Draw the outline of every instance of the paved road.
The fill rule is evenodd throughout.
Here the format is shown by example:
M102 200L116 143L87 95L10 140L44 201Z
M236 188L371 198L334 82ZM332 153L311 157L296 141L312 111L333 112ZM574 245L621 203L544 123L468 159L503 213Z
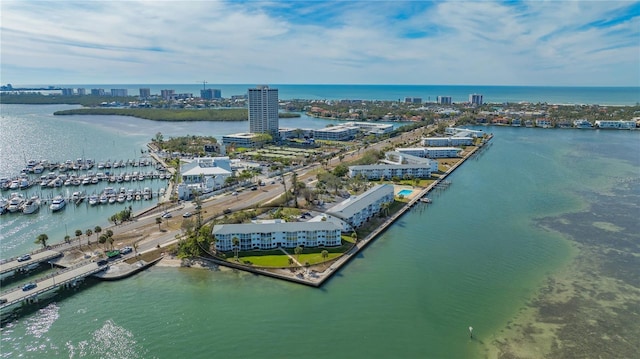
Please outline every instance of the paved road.
M21 286L14 288L6 292L2 293L2 298L7 300L6 304L2 304L2 307L24 300L32 296L43 293L55 287L62 285L98 272L106 269L108 266L100 266L94 262L90 262L69 269L58 272L52 277L41 279L36 282L37 287L27 291L23 291Z
M48 250L32 254L31 255L31 259L26 261L19 262L15 260L0 264L0 274L4 274L8 272L20 269L32 264L42 262L58 257L62 255L59 251Z

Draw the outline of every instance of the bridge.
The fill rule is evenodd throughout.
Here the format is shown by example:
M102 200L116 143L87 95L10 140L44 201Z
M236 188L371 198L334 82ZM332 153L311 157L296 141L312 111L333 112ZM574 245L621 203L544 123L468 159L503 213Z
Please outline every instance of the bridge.
M56 251L48 250L43 251L31 254L31 259L26 261L22 261L20 262L15 259L6 262L0 263L0 275L13 271L22 271L27 267L32 264L44 262L63 255L61 253Z
M37 301L37 296L55 288L62 286L71 285L75 282L93 274L106 270L109 266L105 265L101 266L94 262L84 262L75 266L68 268L56 273L52 276L44 277L34 282L37 286L31 290L23 291L21 286L1 293L0 298L7 301L0 305L0 310L19 302L32 300Z

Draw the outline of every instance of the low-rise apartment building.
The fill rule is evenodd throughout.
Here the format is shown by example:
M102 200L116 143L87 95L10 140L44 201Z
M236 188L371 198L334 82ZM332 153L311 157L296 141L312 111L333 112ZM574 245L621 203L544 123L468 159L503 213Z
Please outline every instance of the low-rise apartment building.
M285 248L326 246L328 247L341 245L341 227L330 221L308 222L294 222L274 221L266 223L232 224L214 225L212 233L215 237L215 249L222 251L229 251L234 249L234 238L238 238L240 250L265 250L281 247Z
M360 195L351 197L331 208L325 213L342 219L354 228L358 228L380 212L386 203L392 203L394 199L393 185L389 184L381 184L373 187Z

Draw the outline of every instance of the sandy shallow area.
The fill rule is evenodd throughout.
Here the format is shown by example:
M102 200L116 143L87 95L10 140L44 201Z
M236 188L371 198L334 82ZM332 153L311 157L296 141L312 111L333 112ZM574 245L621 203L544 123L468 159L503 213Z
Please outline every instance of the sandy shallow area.
M487 351L487 358L638 358L640 351L640 225L637 218L640 208L640 178L618 189L616 196L594 195L599 197L587 211L539 219L538 224L543 228L561 233L573 242L578 251L577 257L564 270L549 277L537 295L496 336Z

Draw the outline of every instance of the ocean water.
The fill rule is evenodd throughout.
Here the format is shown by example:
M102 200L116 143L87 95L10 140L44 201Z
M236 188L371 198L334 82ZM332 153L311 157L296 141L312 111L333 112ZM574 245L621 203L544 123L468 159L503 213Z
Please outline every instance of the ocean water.
M126 280L108 283L87 283L82 290L38 307L2 328L0 358L126 358L219 357L393 358L482 358L490 341L499 338L499 331L530 300L546 277L567 265L575 250L569 240L535 225L535 219L583 210L595 200L590 193L607 193L621 180L639 175L639 131L557 130L526 128L482 128L495 135L491 146L478 157L467 162L449 178L453 184L447 189L430 195L434 203L413 208L319 290L240 272L155 267ZM132 156L157 132L179 131L170 125L129 118L70 117L59 124L50 120L37 123L45 134L71 120L64 132L71 141L84 132L102 155ZM33 121L28 114L44 108L3 107L3 117L12 108L14 121ZM0 241L5 254L5 242L21 241L21 234L3 234ZM64 232L60 220L50 230ZM474 326L474 339L468 338L468 326ZM3 147L0 154L3 159L11 148ZM86 217L87 223L102 216ZM49 221L44 215L37 221Z
M531 86L479 86L467 85L463 86L441 85L310 85L288 84L270 84L268 86L279 89L279 98L284 100L291 99L335 100L347 99L403 101L405 97L420 97L424 101L435 102L438 96L451 96L453 102L459 103L468 101L470 94L482 94L485 103L523 102L561 104L637 105L640 101L640 85L635 87L553 87ZM88 91L93 88L101 88L108 92L113 88L123 88L128 90L128 95L137 96L140 88L149 88L152 94L159 94L162 89L174 89L176 93L190 93L198 97L203 85L193 84L149 84L145 85L119 84L100 85L86 84L55 85L61 87L84 88ZM245 95L248 88L254 87L258 84L207 84L205 88L213 88L220 89L223 97L228 98L234 95ZM49 85L24 85L28 87L46 87Z

